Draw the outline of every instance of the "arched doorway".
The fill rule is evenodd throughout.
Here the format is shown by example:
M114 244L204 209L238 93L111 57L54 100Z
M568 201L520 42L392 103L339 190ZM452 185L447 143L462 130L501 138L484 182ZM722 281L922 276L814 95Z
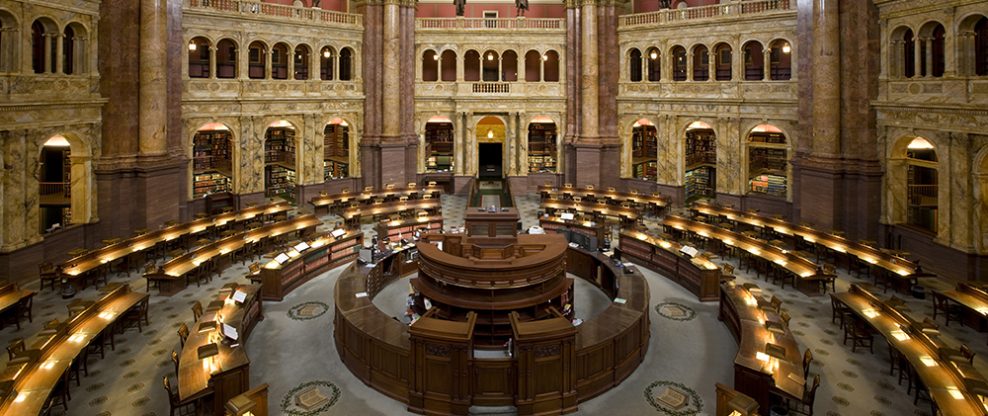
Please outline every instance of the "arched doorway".
M657 139L657 130L654 124L649 120L644 118L635 122L632 127L631 153L632 159L632 174L634 178L653 181L657 179L657 160L658 156Z
M453 170L454 164L454 127L452 122L449 118L436 116L429 119L425 126L424 141L425 169L428 172L448 172Z
M296 133L295 127L288 121L281 120L273 123L268 127L265 133L264 151L265 163L265 196L270 197L280 197L292 201L294 200L294 192L297 182L297 149L295 137Z
M788 141L786 136L778 127L768 124L761 124L752 129L747 138L748 154L748 192L762 194L780 198L786 198L788 193L789 171Z
M558 135L556 124L548 117L541 116L533 119L528 126L528 173L558 173L558 167L557 158L558 156L558 149L557 145Z
M477 153L478 161L478 178L502 179L504 171L504 159L503 157L506 134L506 127L504 123L500 118L492 116L486 116L478 122L475 129L478 146Z
M193 137L192 150L192 199L201 198L211 194L227 192L232 192L233 186L233 139L231 130L226 126L220 123L208 123L199 128Z
M71 196L71 146L67 139L59 134L48 139L41 148L39 172L40 232L47 233L67 226L72 223Z
M692 123L687 127L685 136L685 196L687 202L701 198L714 198L716 194L716 134L711 126L703 122L698 121Z
M324 181L346 178L350 176L350 130L349 123L339 118L334 118L324 127Z
M210 44L209 40L203 37L195 37L188 43L188 76L191 78L211 78L210 70L211 66L210 55Z
M906 201L907 205L906 220L907 224L936 234L938 229L938 162L936 150L929 141L921 137L916 137L907 145L906 154Z

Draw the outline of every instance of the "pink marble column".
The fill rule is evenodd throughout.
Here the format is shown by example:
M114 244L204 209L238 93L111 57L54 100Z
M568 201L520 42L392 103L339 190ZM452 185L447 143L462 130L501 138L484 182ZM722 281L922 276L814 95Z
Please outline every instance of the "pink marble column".
M401 111L399 90L400 86L400 61L401 57L400 50L400 11L396 0L388 0L384 3L383 30L383 49L381 70L383 91L381 111L383 116L382 135L388 138L396 138L400 133L400 117Z
M582 105L579 109L582 114L582 123L581 138L596 139L599 135L598 111L599 97L598 39L597 16L597 5L595 0L584 0L582 7L582 31L581 35L582 69L581 85Z
M812 71L813 98L812 109L813 114L812 151L814 156L826 158L838 158L840 150L840 88L841 84L840 69L840 30L838 4L838 0L815 0L813 36L814 36L814 51Z
M165 153L167 149L166 123L167 119L167 79L166 75L167 59L167 20L165 0L140 0L140 41L139 140L139 147L141 155L160 155Z

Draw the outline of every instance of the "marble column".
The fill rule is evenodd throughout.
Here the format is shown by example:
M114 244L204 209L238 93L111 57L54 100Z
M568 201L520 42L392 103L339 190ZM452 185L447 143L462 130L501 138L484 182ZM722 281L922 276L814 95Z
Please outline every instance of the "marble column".
M399 136L401 120L400 95L399 91L400 85L400 35L399 6L395 0L389 0L384 3L383 36L383 50L381 70L382 74L383 93L381 110L383 117L382 134L385 138L393 140Z
M914 36L913 43L914 47L913 62L913 76L918 78L920 75L922 66L921 57L922 57L921 50L922 39L918 36Z
M925 50L925 54L924 77L933 77L933 38L929 37L924 39L926 45Z
M597 29L597 5L595 0L583 0L582 7L582 31L581 48L583 56L581 68L583 72L581 89L582 105L579 110L582 114L582 131L579 137L596 139L599 135L598 109L599 101L599 81Z
M815 0L815 23L813 29L814 42L813 46L814 50L812 73L813 101L812 105L813 119L812 142L812 152L814 156L828 158L838 158L840 150L840 87L841 83L840 70L840 31L838 5L838 0Z
M465 156L464 152L466 137L467 113L463 112L455 119L454 127L456 132L454 136L454 175L461 176L465 174Z
M269 47L263 51L265 55L265 67L263 79L269 80L273 79L273 62L272 64L274 54L273 47Z
M89 174L92 170L92 156L77 156L73 155L69 157L71 161L70 176L71 180L70 185L70 204L72 212L71 219L71 224L82 224L87 223L93 220L92 201L93 177Z
M734 82L743 81L744 70L743 72L744 64L744 52L740 43L739 37L735 37L734 47L732 51L732 64L731 69L732 73L731 77Z
M716 81L716 75L717 61L719 57L716 55L715 51L708 50L707 57L708 81Z
M686 54L687 63L686 74L686 81L694 81L694 56L692 52Z
M217 64L216 59L217 53L217 46L211 45L209 48L210 55L209 56L210 61L209 66L210 79L217 79Z
M64 74L64 53L63 55L64 48L65 36L61 33L52 34L55 39L55 68L54 73L59 74Z
M0 251L7 252L24 246L25 235L24 212L25 203L24 196L27 172L25 148L25 133L21 131L14 131L10 132L0 132L0 138L5 139L0 142L3 169L2 202L4 214L1 218L3 235L0 239Z
M771 48L769 44L763 51L763 81L771 81L771 72L772 68L771 63Z
M286 53L286 77L285 75L286 80L295 80L295 50L288 49Z
M139 139L139 146L141 155L160 155L165 153L167 148L166 124L167 120L167 20L165 0L140 0L140 42Z

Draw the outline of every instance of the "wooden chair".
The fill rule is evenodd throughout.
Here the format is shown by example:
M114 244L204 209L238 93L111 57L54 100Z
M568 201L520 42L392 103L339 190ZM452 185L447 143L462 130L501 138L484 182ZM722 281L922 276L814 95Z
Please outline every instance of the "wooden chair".
M200 317L203 313L203 308L202 304L198 301L195 301L191 308L194 315L194 321L192 322L198 322Z
M770 300L770 306L776 313L780 313L781 311L781 307L783 303L783 301L775 295L773 295Z
M55 407L61 406L66 413L68 409L68 402L71 398L69 392L68 385L67 372L65 372L57 383L54 390L50 394L42 409L41 415L46 416L50 415L52 411Z
M932 292L933 310L933 320L937 318L938 313L942 313L946 320L945 326L949 326L950 320L961 321L963 312L961 306L953 303L945 296L935 291Z
M812 416L816 392L820 384L820 376L815 374L812 384L805 387L802 399L798 402L787 401L789 412L808 416Z
M121 331L134 327L137 327L141 334L144 325L149 325L148 312L149 302L149 298L143 300L128 311L121 317Z
M788 327L791 319L791 314L787 311L784 310L780 312L780 317L785 325Z
M804 379L809 377L809 373L810 367L813 360L813 355L811 349L807 348L804 353L803 358L803 363Z
M171 359L174 365L175 375L176 379L178 378L179 370L179 356L178 354L174 349L171 354Z
M190 331L188 327L185 323L182 323L177 331L178 335L180 338L181 346L184 348L185 343L190 333Z
M832 318L832 323L838 323L839 319L840 328L844 328L847 319L851 319L852 313L846 305L840 301L838 299L834 294L831 294Z
M70 318L82 312L96 302L79 299L75 299L66 305L68 312Z
M196 401L193 400L181 401L177 391L173 391L170 384L169 378L166 375L163 379L163 385L169 397L170 413L171 416L175 416L176 412L177 412L179 416L192 415L198 415L198 410L196 407Z
M820 287L822 293L826 293L828 284L830 284L831 292L836 293L836 283L837 271L835 265L828 263L822 264L822 272L817 277Z
M46 286L50 286L52 291L56 291L56 286L60 278L60 269L50 262L44 262L39 265L40 285L41 286L40 290L43 291Z
M13 319L14 323L18 330L20 329L20 321L25 318L30 322L33 322L32 312L33 302L33 295L20 299L11 311L11 318Z
M968 361L968 363L973 365L973 361L975 357L976 353L969 348L965 343L960 346L960 352L963 357Z
M870 352L873 353L873 334L864 322L862 322L860 318L853 317L851 321L844 326L844 338L843 342L845 345L848 340L852 340L852 352L856 352L856 347L868 347Z
M160 288L160 279L153 278L157 271L157 264L153 261L148 261L145 265L143 275L146 280L146 292L150 293L152 287Z
M21 338L16 338L8 344L7 349L9 360L14 360L18 355L26 350L26 346L24 340Z

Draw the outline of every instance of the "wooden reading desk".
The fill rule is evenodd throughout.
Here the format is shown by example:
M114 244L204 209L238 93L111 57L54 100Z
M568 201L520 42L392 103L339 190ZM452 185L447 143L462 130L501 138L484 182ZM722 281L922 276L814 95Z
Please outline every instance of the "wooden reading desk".
M407 212L414 214L421 210L431 214L437 213L441 207L441 203L439 199L427 198L429 199L422 199L376 203L362 206L351 206L343 211L342 216L348 225L355 225L361 218L370 217L385 216Z
M957 284L955 289L943 291L934 290L933 297L941 296L963 308L968 313L965 321L977 323L974 327L980 331L984 331L988 320L988 291L980 287L967 283L961 282ZM935 315L939 312L937 302L934 302Z
M357 202L361 204L371 204L377 199L388 199L405 197L409 199L417 199L421 198L425 195L429 195L436 200L442 194L443 188L433 183L423 187L418 187L415 183L410 183L407 187L401 188L395 188L390 186L382 190L365 189L362 193L352 193L347 190L337 194L320 195L311 199L310 201L317 213L324 208L328 211L341 210L347 207L353 202Z
M725 323L739 344L738 352L735 358L735 389L756 400L763 414L767 414L771 407L771 397L774 394L791 400L802 401L806 381L803 374L802 357L798 343L789 328L775 311L760 307L766 304L757 286L747 288L732 282L723 282L720 288L720 306L718 318Z
M628 207L611 205L601 202L597 202L551 199L541 201L541 207L551 214L557 211L574 211L580 213L590 213L606 217L613 217L621 219L624 222L633 222L638 220L640 216L638 210Z
M19 288L16 283L8 282L2 282L0 285L0 315L8 313L19 313L23 312L18 308L27 308L29 316L33 301L34 291ZM17 319L19 328L20 314L14 319Z
M280 301L292 290L323 272L337 266L355 260L363 240L362 232L340 230L343 234L336 237L328 233L291 243L289 250L276 252L266 256L270 260L263 265L256 275L248 276L253 282L261 284L261 299Z
M620 235L620 241L619 246L625 261L633 261L635 264L663 274L692 292L702 301L716 301L719 297L720 280L721 272L720 267L713 263L705 253L700 253L694 257L686 256L681 250L684 246L677 242L660 238L640 231L623 231Z
M608 188L605 190L596 189L591 186L580 188L575 188L570 184L566 184L561 188L557 188L551 185L542 185L538 188L542 200L557 199L561 196L571 199L573 197L580 197L585 199L598 200L602 199L613 204L620 205L621 203L628 202L638 205L646 209L653 214L657 214L668 205L668 201L658 193L653 193L649 195L640 194L636 191L626 192L620 192L613 188Z
M13 416L34 415L40 414L59 381L70 367L72 363L90 343L106 330L112 332L117 321L130 310L148 301L149 295L145 293L132 292L128 285L112 285L104 296L76 315L63 325L56 329L42 331L35 336L26 340L28 350L19 357L9 363L0 377L0 385L3 389L0 399L0 414Z
M891 348L895 348L910 364L921 381L928 389L933 401L943 414L953 416L988 415L988 407L983 403L988 397L988 385L983 376L962 358L957 350L946 345L935 331L924 330L923 326L895 307L883 301L866 289L853 283L849 291L833 295L834 299L846 306L859 319L866 323L887 340Z

